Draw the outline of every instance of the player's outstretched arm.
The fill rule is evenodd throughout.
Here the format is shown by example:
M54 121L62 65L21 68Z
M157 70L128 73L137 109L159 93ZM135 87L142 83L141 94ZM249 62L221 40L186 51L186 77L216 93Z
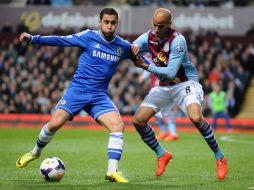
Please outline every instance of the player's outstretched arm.
M20 41L22 42L24 41L28 41L32 44L36 44L52 46L74 46L85 47L86 43L86 33L90 30L86 30L79 33L66 36L59 36L53 35L47 36L33 35L33 36L27 33L22 33L20 37Z
M20 42L26 42L31 40L31 35L29 33L23 32L20 36Z

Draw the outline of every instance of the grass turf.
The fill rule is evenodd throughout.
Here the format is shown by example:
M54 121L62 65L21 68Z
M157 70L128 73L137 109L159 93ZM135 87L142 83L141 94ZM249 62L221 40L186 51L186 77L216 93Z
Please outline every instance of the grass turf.
M180 132L180 140L172 142L160 142L163 147L173 153L174 159L169 165L164 175L159 178L155 177L156 161L156 156L140 139L137 133L133 131L125 131L125 139L124 152L120 164L120 169L123 173L125 177L129 179L130 184L118 184L105 181L104 178L107 167L107 144L109 135L107 131L98 131L75 129L63 129L59 131L51 142L45 149L43 153L39 159L34 161L27 167L23 169L19 169L15 167L15 163L18 157L32 149L36 140L40 129L0 128L0 190L7 190L15 189L23 190L66 189L70 190L99 189L119 189L146 190L150 189L159 190L163 189L210 190L222 190L254 189L254 134L229 134L217 133L216 136L223 151L226 155L228 159L229 170L226 179L222 181L217 180L215 176L215 163L213 154L199 133L191 132ZM62 158L66 167L66 172L62 182L45 182L41 177L39 171L39 167L42 160L50 156L56 156ZM229 136L233 142L221 141L221 136Z

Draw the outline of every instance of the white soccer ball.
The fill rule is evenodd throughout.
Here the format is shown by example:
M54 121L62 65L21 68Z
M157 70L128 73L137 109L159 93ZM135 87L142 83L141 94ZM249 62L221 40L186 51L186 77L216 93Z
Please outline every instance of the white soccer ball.
M43 161L40 166L40 172L43 177L46 181L60 181L63 177L65 173L65 167L63 162L60 158L56 157L49 157L44 160Z

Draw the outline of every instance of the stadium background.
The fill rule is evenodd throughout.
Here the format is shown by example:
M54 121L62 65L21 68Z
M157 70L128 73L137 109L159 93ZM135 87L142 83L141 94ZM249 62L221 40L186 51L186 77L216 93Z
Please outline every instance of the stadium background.
M207 98L213 82L220 82L227 93L229 104L228 110L235 129L254 130L253 118L254 104L251 95L253 91L254 51L254 10L252 1L222 0L161 0L157 1L141 0L92 1L80 0L18 0L1 1L0 12L1 12L0 25L1 32L0 39L0 109L1 117L0 126L14 125L25 126L41 126L43 122L38 115L36 119L28 119L35 118L34 114L50 114L71 79L76 67L79 49L67 47L32 46L24 43L19 43L19 34L24 31L34 34L47 35L66 35L78 32L87 28L98 29L98 14L103 6L114 6L120 12L120 22L118 34L131 41L150 28L150 19L153 12L157 7L162 6L172 10L174 27L186 36L191 60L197 66L201 83L205 91L204 115L210 118L211 112L207 103ZM120 66L110 84L110 96L122 114L127 125L131 125L129 116L134 113L149 89L149 81L138 82L143 70L134 67L130 61L126 60ZM74 120L74 126L89 126L94 125L91 119L87 118L86 113L81 112L78 118ZM183 114L179 110L177 122L179 127L192 127ZM219 121L222 129L225 125L223 121ZM33 114L32 117L26 114Z
M91 0L0 0L0 156L0 190L23 190L32 189L41 190L50 189L73 190L96 189L110 190L114 189L125 190L133 189L172 190L202 190L207 189L225 190L254 189L253 151L254 139L254 102L253 94L254 40L254 5L252 0L133 0ZM110 83L110 92L113 100L119 108L126 125L124 151L120 164L121 170L130 183L125 185L108 183L104 180L105 170L107 166L107 153L108 133L83 112L56 134L53 140L43 153L39 159L33 162L26 169L16 169L15 162L19 156L33 147L41 128L48 120L53 108L70 80L75 69L79 52L77 48L64 48L41 46L33 46L19 42L18 38L21 32L27 31L33 34L50 35L65 35L79 31L85 28L97 28L99 10L105 6L114 6L120 13L120 25L117 33L131 41L150 28L150 18L157 7L162 6L173 10L173 19L179 23L174 26L185 35L188 40L191 61L197 65L202 85L207 96L211 90L211 83L215 81L221 81L230 98L231 102L229 111L234 129L233 133L227 133L224 122L220 120L219 131L216 131L216 137L227 158L229 168L227 178L221 182L216 179L213 153L208 148L205 142L186 117L180 111L176 120L180 139L172 142L160 141L161 145L174 154L174 162L169 164L168 169L161 178L154 177L154 173L156 165L154 153L142 143L138 134L134 132L131 122L131 116L149 89L149 80L138 84L138 79L141 74L141 70L134 67L132 62L124 61ZM62 158L66 167L66 173L64 179L59 183L45 183L41 178L38 170L43 158L54 156ZM210 121L211 113L205 101L204 113Z

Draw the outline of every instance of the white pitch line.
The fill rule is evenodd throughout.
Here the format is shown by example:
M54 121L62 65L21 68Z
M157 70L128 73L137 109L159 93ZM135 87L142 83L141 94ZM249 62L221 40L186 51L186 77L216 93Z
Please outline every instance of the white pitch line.
M242 140L233 139L233 137L227 136L223 136L219 138L223 141L232 142L238 143L249 144L253 144L254 146L254 141L250 141Z

